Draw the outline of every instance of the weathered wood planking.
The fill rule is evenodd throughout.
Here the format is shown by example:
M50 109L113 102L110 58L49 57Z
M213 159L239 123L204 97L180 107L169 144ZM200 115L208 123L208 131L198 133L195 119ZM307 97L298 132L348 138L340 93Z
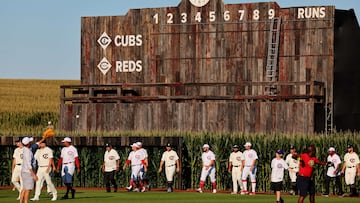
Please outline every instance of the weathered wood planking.
M73 131L82 130L97 131L101 130L112 131L125 131L132 130L147 131L152 130L175 131L234 131L250 133L273 133L278 132L291 134L301 132L310 134L314 132L314 103L310 102L205 102L171 103L153 102L155 103L125 103L115 104L106 103L61 105L61 111L67 111L71 112L61 119L60 124L60 129L67 129ZM69 120L73 120L74 114L76 118L74 122L63 122Z

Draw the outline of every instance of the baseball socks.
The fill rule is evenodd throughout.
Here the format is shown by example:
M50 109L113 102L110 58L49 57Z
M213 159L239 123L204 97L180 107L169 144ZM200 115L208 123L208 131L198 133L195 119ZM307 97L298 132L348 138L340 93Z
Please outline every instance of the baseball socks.
M213 192L214 193L218 192L216 191L216 187L217 185L215 180L212 184Z
M169 181L168 183L168 187L167 192L173 192L173 187L172 189L173 182Z

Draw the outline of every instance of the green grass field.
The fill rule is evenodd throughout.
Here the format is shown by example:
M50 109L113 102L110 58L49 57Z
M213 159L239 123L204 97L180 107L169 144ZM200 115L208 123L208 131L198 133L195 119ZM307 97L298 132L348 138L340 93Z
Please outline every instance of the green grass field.
M231 195L228 193L220 193L214 194L207 192L202 194L194 192L179 192L169 193L156 191L152 191L143 193L127 192L121 191L117 193L107 193L102 190L78 190L75 199L61 200L57 200L62 202L97 203L97 202L110 203L122 202L133 203L157 203L161 202L172 203L182 203L186 202L193 203L236 203L240 202L263 203L275 203L275 195L257 195L253 196ZM316 198L316 203L343 203L341 202L352 203L359 202L360 198L338 197L329 197L329 198L318 196ZM0 202L7 203L16 202L17 192L14 192L9 189L2 189L0 192ZM297 203L297 197L285 195L283 197L286 203ZM43 192L39 202L51 202L49 197ZM58 196L60 197L64 195L64 191L60 189ZM308 198L305 202L309 202Z

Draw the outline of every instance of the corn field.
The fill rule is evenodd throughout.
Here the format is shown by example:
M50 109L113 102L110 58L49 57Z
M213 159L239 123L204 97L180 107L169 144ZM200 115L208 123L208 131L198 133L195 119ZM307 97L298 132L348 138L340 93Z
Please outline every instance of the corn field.
M327 156L327 150L330 146L334 146L342 159L348 143L354 144L355 151L359 152L360 134L342 133L331 135L317 135L311 136L297 135L254 135L218 133L172 133L173 136L183 136L183 146L182 150L183 156L181 161L182 165L182 189L192 189L198 187L201 170L201 161L202 145L207 142L216 155L216 170L218 189L225 190L231 189L232 184L230 175L227 171L228 158L234 144L242 145L249 140L258 154L257 191L270 191L270 176L271 172L270 165L272 159L275 155L275 150L281 148L287 153L290 145L295 145L300 152L304 150L308 144L314 144L317 148L317 157L322 160L325 160ZM79 187L104 187L101 165L103 161L104 148L100 147L82 147L78 148L81 165L81 173L74 176L75 185ZM157 171L164 147L160 147L148 148L144 146L148 150L149 156L149 170L147 176L152 187L166 187L166 182L164 174L158 174ZM15 147L0 147L1 161L1 174L0 185L5 186L10 185L10 174L12 154ZM315 178L317 191L322 191L324 177L326 174L326 167L318 166L315 171ZM129 184L130 171L129 167L127 170L118 172L116 175L119 186L124 187ZM114 146L121 158L121 166L125 161L130 151L130 147L118 147ZM59 174L54 174L53 179L56 186L61 186L61 179ZM60 146L53 147L56 163L60 153ZM160 133L159 134L153 133L145 134L145 136L170 136ZM134 134L123 135L120 136L134 136ZM211 186L208 182L207 187ZM348 189L344 186L345 191Z

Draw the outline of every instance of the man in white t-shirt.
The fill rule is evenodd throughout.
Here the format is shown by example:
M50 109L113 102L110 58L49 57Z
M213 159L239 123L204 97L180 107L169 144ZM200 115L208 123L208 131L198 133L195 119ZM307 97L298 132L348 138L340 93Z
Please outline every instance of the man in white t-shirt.
M282 158L284 153L281 149L278 149L276 152L276 157L272 159L271 164L271 170L272 168L271 175L271 189L275 191L276 195L276 203L282 203L284 202L282 198L281 197L281 190L283 190L283 185L284 169L288 169L288 166L284 159Z
M350 195L351 197L358 196L358 193L356 187L356 176L360 176L360 162L359 157L355 151L354 152L354 148L352 144L349 144L347 147L347 152L344 157L344 162L343 167L341 173L344 174L345 174L345 181L346 185L350 186Z
M207 176L209 176L212 184L212 192L215 193L216 193L216 179L215 158L215 154L210 150L210 146L208 144L204 144L203 146L202 161L202 170L200 180L200 186L197 190L198 192L203 193L203 190Z
M37 181L38 179L32 167L33 154L32 153L30 149L30 138L25 136L22 140L23 146L24 144L23 151L23 162L21 166L22 187L22 189L20 195L20 203L24 202L27 203L29 199L30 191L33 190L34 186L34 181Z
M127 165L131 164L131 170L132 172L130 182L130 189L133 189L134 192L139 192L139 190L144 193L145 189L142 184L140 176L141 168L144 168L144 172L147 172L147 166L145 162L145 154L141 151L139 146L135 143L131 144L132 150L129 155L128 158L123 167L123 170L125 170L127 166Z
M20 194L22 189L21 184L21 167L23 160L23 147L24 147L21 141L22 141L22 138L19 138L19 139L15 141L17 147L14 151L13 155L12 168L12 176L11 181L19 193L19 195L17 199L18 201L20 198Z
M244 190L240 193L243 195L246 194L255 195L256 183L257 162L258 156L257 157L257 152L251 148L252 146L253 145L249 142L246 142L244 146L245 147L245 151L243 153L242 165L243 169L242 174L242 181ZM250 176L250 178L252 186L252 192L249 193L247 189L247 177Z
M111 144L107 143L105 145L106 152L105 150L104 158L104 162L102 166L102 170L104 174L104 179L106 187L106 191L109 192L111 192L111 187L110 183L113 184L114 190L114 192L117 192L118 187L115 180L114 176L116 171L119 171L120 163L120 157L117 151L113 149Z
M34 156L35 160L37 161L37 165L38 167L37 172L38 180L36 181L36 185L34 198L31 199L31 201L38 201L41 193L41 191L44 181L46 181L47 186L53 196L51 200L52 201L56 201L57 199L57 190L56 190L54 185L52 182L50 174L53 168L54 170L55 168L53 157L53 150L46 146L46 142L42 142L36 152Z
M291 181L290 186L290 188L289 193L292 195L297 195L298 191L297 189L296 182L297 174L299 170L299 164L297 159L292 158L293 155L296 154L296 149L294 146L290 146L290 152L286 157L285 161L288 165L290 170L288 171L290 180Z
M166 146L166 150L162 155L158 172L161 173L164 164L165 162L165 170L166 178L168 182L168 185L167 192L173 192L173 180L175 172L175 171L178 172L180 171L180 167L179 158L177 154L173 149L172 151L172 147L170 143L169 142Z
M72 182L73 177L75 169L75 165L76 166L78 175L80 172L80 162L78 158L78 152L76 148L72 145L72 141L70 137L65 137L62 141L64 147L62 148L60 158L58 162L57 171L58 172L60 168L62 168L61 173L62 179L67 189L65 195L60 199L69 199L68 195L70 191L71 192L71 196L73 200L75 197L75 189L73 189Z
M241 151L239 151L239 147L238 145L234 145L233 147L233 151L230 155L229 159L228 170L229 173L232 173L233 191L231 194L237 194L238 190L238 183L239 185L241 190L243 190L243 187L241 179L242 173L242 161L243 155Z
M328 197L329 194L330 182L333 179L335 179L335 184L337 188L337 191L338 195L343 195L342 188L342 186L340 178L340 170L341 160L339 156L335 153L335 149L334 147L330 147L328 150L329 156L328 154L327 161L327 173L325 179L325 193L322 195Z

